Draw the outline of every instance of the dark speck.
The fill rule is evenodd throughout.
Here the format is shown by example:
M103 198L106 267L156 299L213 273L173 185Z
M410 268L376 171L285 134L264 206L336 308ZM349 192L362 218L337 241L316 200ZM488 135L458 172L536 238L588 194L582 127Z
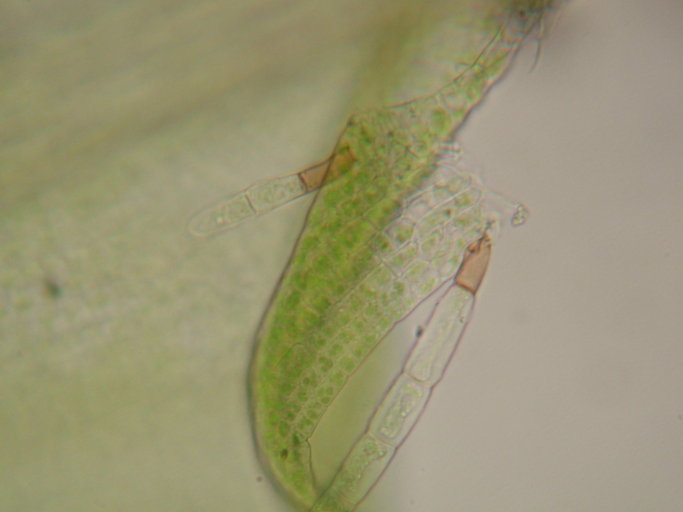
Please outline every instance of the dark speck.
M62 288L56 280L51 277L44 277L43 282L45 293L51 298L56 300L61 297L63 292Z

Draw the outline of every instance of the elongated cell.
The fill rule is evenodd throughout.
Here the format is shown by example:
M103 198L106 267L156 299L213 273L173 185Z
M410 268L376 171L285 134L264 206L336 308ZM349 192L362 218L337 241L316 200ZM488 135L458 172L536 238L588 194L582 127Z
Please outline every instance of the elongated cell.
M490 256L491 242L489 235L485 235L469 247L457 275L448 289L438 301L401 370L378 405L364 432L352 447L329 486L313 506L311 512L352 512L379 479L400 446L409 434L427 404L433 389L443 377L446 368L456 349L471 315L475 295L485 274Z
M296 173L290 175L253 184L247 188L200 211L191 217L187 229L195 236L206 237L231 229L246 220L269 212L319 188L322 183L328 164L328 159L320 163Z

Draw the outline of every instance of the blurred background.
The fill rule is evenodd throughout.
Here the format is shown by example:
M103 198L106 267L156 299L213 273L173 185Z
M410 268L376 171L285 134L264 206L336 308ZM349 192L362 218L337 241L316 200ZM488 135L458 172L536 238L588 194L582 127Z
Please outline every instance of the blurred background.
M198 241L186 234L185 225L192 212L253 181L291 172L326 157L351 111L384 94L358 85L379 83L382 68L368 56L410 2L277 0L102 2L8 0L0 4L0 508L10 512L66 511L287 511L254 457L247 412L246 375L254 331L303 221L307 200L212 239ZM679 0L623 1L572 0L548 27L542 47L528 43L505 79L470 118L458 138L491 187L525 203L533 213L525 227L507 232L498 245L465 341L422 419L361 511L679 511L683 506L683 342L679 311L683 301L683 210L681 65L683 6Z

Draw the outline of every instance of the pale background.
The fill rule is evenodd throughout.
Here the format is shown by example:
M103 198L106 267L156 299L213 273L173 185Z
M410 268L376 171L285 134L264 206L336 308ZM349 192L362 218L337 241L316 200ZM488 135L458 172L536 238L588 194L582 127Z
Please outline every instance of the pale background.
M301 224L306 204L293 206L212 240L196 241L184 233L185 221L194 210L257 179L289 172L325 157L349 112L350 90L363 63L364 42L383 13L379 3L355 1L101 2L36 0L0 4L0 511L281 511L287 509L265 480L253 454L247 416L245 380L252 335ZM683 509L683 333L679 311L683 303L683 223L681 162L683 5L680 1L573 0L551 28L532 72L535 48L529 45L508 77L472 117L459 138L492 187L524 201L533 213L528 224L501 239L465 341L425 415L362 511L677 511Z

